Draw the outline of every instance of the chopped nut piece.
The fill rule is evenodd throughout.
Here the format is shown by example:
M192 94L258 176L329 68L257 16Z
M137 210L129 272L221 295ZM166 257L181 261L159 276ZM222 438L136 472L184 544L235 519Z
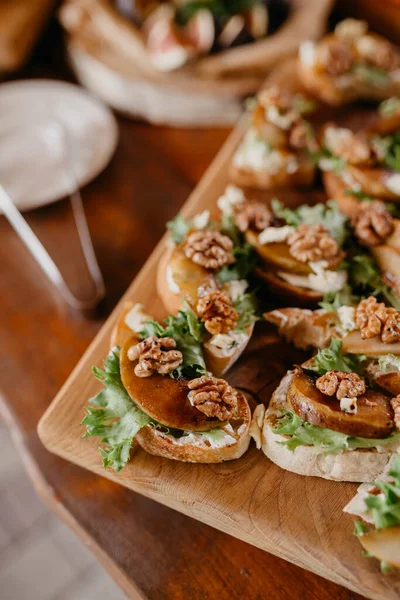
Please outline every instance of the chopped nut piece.
M362 339L368 339L380 335L387 316L387 309L384 303L378 303L375 297L371 296L370 297L361 301L356 309L355 318L355 322L357 327L360 331Z
M354 54L350 46L347 42L332 36L321 44L318 50L318 62L325 70L329 75L336 76L346 73L350 70L354 60Z
M272 106L276 107L281 111L288 111L292 109L293 105L293 96L289 92L285 91L276 86L273 86L259 92L257 98L260 105L264 108L268 108Z
M295 233L288 238L289 250L291 255L302 263L311 262L326 261L328 267L338 263L344 256L344 252L341 251L335 239L329 234L327 229L321 225L310 225L302 224L297 229Z
M203 376L188 382L188 386L191 391L189 393L189 399L192 405L209 417L216 417L221 421L229 419L237 412L238 404L238 394L235 389L228 384L225 380L216 378L211 376Z
M400 313L393 308L387 308L387 314L383 330L381 336L382 342L387 343L397 343L400 339Z
M394 228L392 215L387 211L383 202L379 201L375 201L371 203L366 203L364 208L354 215L352 222L356 236L361 244L365 246L370 247L380 244L392 233Z
M360 396L365 393L366 389L365 384L358 374L330 370L322 376L317 379L316 386L324 395L332 396L336 394L336 398L340 400L346 397L349 398L355 398Z
M393 409L394 413L394 422L396 427L400 432L400 395L398 395L398 396L392 399L391 400L391 405Z
M200 298L197 305L197 312L204 324L207 331L213 335L216 335L222 333L226 333L234 328L239 316L237 312L233 307L229 297L224 293L219 290L215 290Z
M289 146L297 150L303 149L307 148L311 150L313 139L312 131L309 124L305 121L301 121L292 128L289 135Z
M175 350L177 342L171 337L159 338L155 336L150 336L141 342L130 347L127 353L129 360L133 361L138 360L134 370L136 376L141 377L149 377L154 373L158 373L164 375L169 373L180 366L184 360L181 351Z
M386 307L384 303L378 303L375 297L372 296L360 302L356 310L355 317L355 322L357 327L360 331L362 339L368 339L380 335L383 343L394 343L400 341L400 312L391 307Z
M233 242L228 236L224 235L217 231L197 231L189 234L184 249L185 255L195 263L211 270L215 270L219 269L225 265L231 264L236 261L232 253L233 246Z
M341 158L350 164L359 165L366 165L372 163L373 150L370 142L365 134L361 133L353 133L350 129L334 126L336 125L329 125L325 128L324 137L324 142L330 152L334 155Z
M262 202L247 202L237 207L235 211L235 223L240 231L244 232L248 229L252 229L256 231L262 231L271 224L273 217L271 212Z

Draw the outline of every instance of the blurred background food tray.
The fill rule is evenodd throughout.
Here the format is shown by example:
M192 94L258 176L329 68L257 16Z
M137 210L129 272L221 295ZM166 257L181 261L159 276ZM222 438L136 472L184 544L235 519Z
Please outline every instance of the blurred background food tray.
M289 0L287 17L276 31L262 39L200 58L175 71L165 72L156 69L150 60L140 32L133 23L120 15L109 0L66 0L60 11L60 20L67 33L67 49L69 57L80 82L114 108L127 115L142 118L152 123L176 126L224 126L234 123L240 114L244 98L254 93L260 86L266 75L281 59L295 54L300 43L306 39L318 39L325 31L333 0Z

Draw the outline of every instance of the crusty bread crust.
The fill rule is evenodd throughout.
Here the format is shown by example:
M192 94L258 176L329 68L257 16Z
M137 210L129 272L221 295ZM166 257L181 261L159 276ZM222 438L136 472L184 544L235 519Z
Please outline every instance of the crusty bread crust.
M240 394L238 423L235 427L235 431L227 434L236 440L234 443L228 443L218 448L213 448L205 443L200 444L196 443L184 443L170 435L166 435L150 426L146 426L136 435L136 439L141 446L145 450L150 454L184 462L199 463L219 463L239 458L247 451L250 441L250 436L249 431L251 419L251 412L248 403L244 396Z
M267 268L255 268L255 274L266 283L273 291L278 293L282 297L291 302L296 306L302 307L315 306L323 297L322 293L304 288L297 287L282 279L271 270Z
M310 446L299 446L293 452L282 444L287 438L273 432L271 418L279 413L281 409L288 409L286 398L288 389L293 376L293 371L289 371L284 377L272 397L268 408L265 412L261 435L262 449L265 455L276 464L286 470L305 476L316 476L331 480L354 482L367 482L377 480L387 469L389 464L397 454L392 451L379 452L374 449L365 449L346 451L336 455L316 453L315 448Z
M313 162L307 158L303 158L299 163L298 169L293 173L289 173L283 169L274 174L269 173L265 171L258 171L240 168L236 166L232 163L230 167L230 177L233 183L238 186L257 188L266 190L278 188L297 187L307 187L312 185L315 175L315 167Z

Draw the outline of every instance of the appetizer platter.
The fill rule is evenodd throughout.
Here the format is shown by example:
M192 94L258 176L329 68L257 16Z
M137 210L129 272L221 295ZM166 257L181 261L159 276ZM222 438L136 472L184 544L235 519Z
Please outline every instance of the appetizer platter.
M397 75L398 48L368 30L367 24L348 18L319 43L305 43L297 59L285 62L272 74L182 210L168 225L166 234L39 423L38 433L46 448L68 460L375 600L400 598L400 185L400 104ZM341 88L342 95L326 93ZM319 77L310 80L308 69ZM341 87L336 79L346 76Z

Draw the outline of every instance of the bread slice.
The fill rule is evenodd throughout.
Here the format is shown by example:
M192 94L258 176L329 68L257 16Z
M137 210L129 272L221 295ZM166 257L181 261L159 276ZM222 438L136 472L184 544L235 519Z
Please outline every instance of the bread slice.
M328 347L334 334L334 327L337 317L336 313L323 310L317 310L313 311L305 309L290 307L285 308L280 308L264 313L265 320L277 326L279 334L288 342L293 343L295 347L302 349L314 348L321 349Z
M287 392L295 371L289 371L284 377L272 397L267 410L263 405L259 405L254 412L251 427L252 435L256 441L258 440L265 455L276 464L286 470L305 476L315 476L337 481L360 482L369 482L380 478L390 465L397 453L397 448L380 452L374 449L365 449L346 451L335 455L318 453L314 446L299 446L293 452L281 443L287 441L287 436L273 433L273 424L276 417L280 415L282 411L290 410L287 400Z
M149 425L140 430L136 437L139 444L150 454L184 462L199 463L218 463L239 458L247 451L251 439L249 431L251 420L251 413L248 403L244 396L240 393L239 404L239 412L233 425L224 426L225 438L219 440L217 444L211 442L202 434L191 434L180 438L176 438Z
M281 188L300 187L307 187L312 185L315 175L315 167L313 162L310 158L293 154L293 158L297 161L298 166L295 172L289 172L283 168L273 173L265 170L253 170L239 167L232 163L229 172L232 183L240 187L260 188L266 190Z

